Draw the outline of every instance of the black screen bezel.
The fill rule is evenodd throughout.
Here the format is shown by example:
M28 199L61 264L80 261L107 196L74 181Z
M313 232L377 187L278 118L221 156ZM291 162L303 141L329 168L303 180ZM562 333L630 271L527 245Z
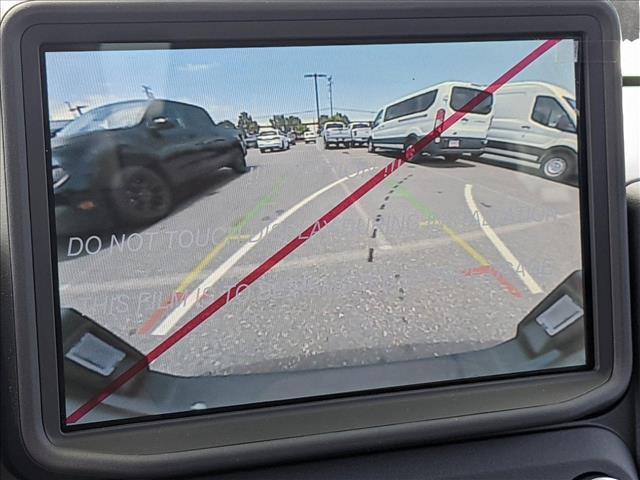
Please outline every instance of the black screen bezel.
M12 272L10 286L12 331L18 351L15 382L22 396L15 420L30 455L42 464L69 472L97 471L122 475L179 473L214 465L220 468L232 464L231 453L244 455L245 465L367 447L382 433L388 442L427 441L546 424L590 413L616 399L628 380L628 310L625 306L626 280L624 226L619 161L601 162L593 158L614 158L620 153L619 112L612 110L617 100L615 54L616 26L610 10L600 2L565 2L562 16L554 16L558 2L487 2L480 9L464 2L394 4L394 17L380 4L372 14L365 3L332 4L331 15L318 6L260 5L237 6L168 3L151 13L145 3L122 3L117 13L99 5L67 5L36 2L13 15L12 30L3 25L2 38L19 39L19 48L3 59L3 86L20 95L3 97L5 159L11 154L12 164L5 162L9 212L21 207L30 213L30 223L6 217L12 248ZM67 39L91 43L158 41L171 37L178 40L218 37L226 22L256 20L243 25L256 41L291 42L296 36L275 35L278 22L289 30L304 29L303 34L323 44L331 38L345 41L344 25L337 25L337 17L360 23L350 34L359 38L390 39L393 28L421 25L430 34L412 35L427 41L450 38L457 30L478 38L547 37L560 33L581 36L585 50L584 102L585 112L584 152L588 166L587 191L593 274L593 322L594 354L591 371L541 375L450 387L444 386L416 392L398 392L244 412L165 420L67 433L60 429L58 386L52 384L51 322L53 290L38 273L53 261L49 243L48 207L37 200L37 188L46 185L45 141L39 64L41 46ZM158 435L164 439L192 437L188 444L172 446L172 442L141 447L141 439ZM6 63L12 59L20 65L17 78ZM171 22L177 13L183 21L171 23L170 33L160 22ZM535 19L536 30L529 28L526 19ZM69 462L82 452L84 462ZM257 31L271 26L271 36ZM7 118L18 118L17 125L8 125ZM594 119L607 119L603 129ZM207 433L213 430L220 434L213 440ZM438 411L425 412L436 405L442 405ZM183 461L170 465L169 458ZM363 35L368 28L375 36Z

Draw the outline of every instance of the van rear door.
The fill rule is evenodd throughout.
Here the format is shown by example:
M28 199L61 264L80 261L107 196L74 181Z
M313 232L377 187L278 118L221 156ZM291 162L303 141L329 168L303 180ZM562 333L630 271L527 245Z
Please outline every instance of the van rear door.
M486 139L490 125L493 106L493 95L485 99L470 111L465 116L447 135L464 138ZM484 94L482 88L475 88L464 86L453 86L451 90L448 106L452 111L464 111L462 108L475 98L478 94Z

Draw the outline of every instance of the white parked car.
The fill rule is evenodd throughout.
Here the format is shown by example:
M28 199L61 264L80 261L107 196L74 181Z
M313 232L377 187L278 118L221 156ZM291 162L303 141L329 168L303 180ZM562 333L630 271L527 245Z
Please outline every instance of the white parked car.
M312 143L316 143L317 139L317 136L315 132L310 130L308 130L304 132L304 140L305 144Z
M271 128L261 128L259 132L257 141L260 152L264 153L268 151L278 150L280 151L289 149L290 145L290 141L287 135L277 129Z
M504 86L494 94L494 113L488 135L488 144L482 158L511 164L536 168L544 177L559 180L565 180L577 174L577 153L578 149L577 128L577 112L575 95L567 90L558 86L541 82L516 82Z
M368 141L371 134L371 128L369 123L363 122L358 122L349 124L349 128L351 139L350 147L354 147L363 146L367 144Z
M368 144L369 151L374 152L378 149L386 149L403 151L414 145L422 138L431 132L457 111L463 111L466 104L479 95L484 95L483 86L464 82L445 82L424 89L390 103L379 111L374 121ZM493 95L487 95L471 112L467 112L464 118L446 131L423 149L421 153L452 160L464 156L470 157L480 155L485 146L493 108Z

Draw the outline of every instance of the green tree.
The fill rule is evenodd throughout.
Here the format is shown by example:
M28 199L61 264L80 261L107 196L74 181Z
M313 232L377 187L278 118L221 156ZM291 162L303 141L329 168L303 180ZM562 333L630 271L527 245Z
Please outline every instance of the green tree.
M292 131L299 135L303 134L306 129L302 121L299 117L295 116L289 116L286 120L286 124L287 130Z
M287 131L287 123L286 119L284 115L274 115L269 121L271 126L276 129L283 131Z
M245 136L248 135L253 135L258 133L259 129L258 123L253 120L252 116L245 112L241 112L238 118L237 126L239 130L241 130Z
M330 122L341 122L347 125L350 123L348 116L338 112L336 112L333 116L329 116L324 114L320 116L320 126L323 127L325 123Z

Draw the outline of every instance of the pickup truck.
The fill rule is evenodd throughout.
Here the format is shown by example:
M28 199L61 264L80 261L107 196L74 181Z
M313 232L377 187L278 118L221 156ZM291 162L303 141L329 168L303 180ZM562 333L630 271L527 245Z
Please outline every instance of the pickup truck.
M371 129L369 124L365 122L360 122L356 123L351 123L349 126L350 136L351 140L350 145L352 147L364 146L368 144L367 143L371 134Z
M337 146L341 145L348 147L351 142L351 133L344 123L340 122L329 122L325 124L323 132L324 148L327 149L332 145Z
M169 100L152 99L117 102L97 107L66 124L51 140L53 192L55 196L58 231L70 232L77 229L103 227L109 218L131 226L148 225L168 216L174 208L177 187L188 187L224 167L230 167L238 173L247 172L245 144L239 131L215 124L207 112L198 106Z

